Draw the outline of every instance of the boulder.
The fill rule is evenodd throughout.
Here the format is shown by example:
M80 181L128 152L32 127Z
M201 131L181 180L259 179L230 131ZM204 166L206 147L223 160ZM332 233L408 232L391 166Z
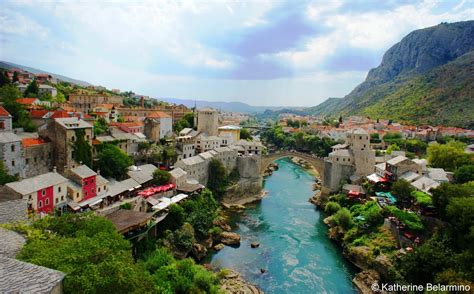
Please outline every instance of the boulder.
M365 270L357 274L352 281L353 283L359 291L359 293L366 294L370 294L374 293L374 290L372 290L373 285L378 285L380 288L380 275L374 270L368 269L370 270ZM378 290L377 293L388 293L382 290Z
M208 249L212 247L213 245L213 238L210 234L209 237L201 242L201 244L207 248Z
M220 243L218 244L213 247L214 249L214 250L218 251L222 250L225 246L224 244Z
M239 273L225 269L226 274L220 281L221 285L221 289L223 293L232 293L253 294L263 294L264 292L255 286L249 283L243 279Z
M227 224L225 219L222 217L221 217L217 219L212 223L217 226L224 231L231 231L231 229L230 225ZM230 208L230 207L231 206L227 207Z
M193 256L198 260L200 260L206 256L207 252L207 251L206 247L198 243L194 243L191 251Z
M241 238L239 234L231 232L223 232L220 234L221 242L227 245L236 245L240 244L240 240Z
M252 242L251 244L251 248L258 248L260 245L260 243L256 242Z

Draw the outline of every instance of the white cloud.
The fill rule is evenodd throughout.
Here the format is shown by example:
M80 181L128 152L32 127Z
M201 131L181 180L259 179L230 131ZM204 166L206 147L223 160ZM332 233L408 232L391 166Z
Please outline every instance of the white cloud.
M44 27L38 23L13 10L4 8L0 10L0 34L11 34L31 37L32 38L38 38L44 40L48 35L48 29Z

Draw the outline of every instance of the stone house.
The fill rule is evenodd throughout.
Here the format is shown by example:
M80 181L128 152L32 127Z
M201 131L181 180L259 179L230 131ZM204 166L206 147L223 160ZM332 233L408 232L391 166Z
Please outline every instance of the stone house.
M190 157L195 156L196 152L196 137L195 137L187 135L185 136L180 136L176 138L176 148L178 152L178 156L177 160L179 160Z
M0 132L5 131L11 131L12 129L12 117L10 113L2 106L0 104Z
M23 138L22 141L24 157L25 167L25 176L26 178L35 176L46 173L52 170L53 164L53 159L52 152L53 148L52 144L49 140L41 138Z
M209 108L206 108L198 110L197 119L197 131L205 133L209 136L218 136L218 111L214 109Z
M392 181L396 181L404 174L408 172L412 172L417 174L422 175L422 170L421 166L404 156L398 156L391 159L386 162L385 177Z
M44 128L40 129L40 133L48 137L52 141L53 147L53 163L59 171L63 173L80 165L80 163L75 161L74 147L76 141L82 133L84 137L84 140L88 142L91 147L92 145L93 131L93 126L87 122L79 118L71 117L66 118L56 118L47 124ZM91 151L91 157L92 155L92 149Z
M172 117L164 112L156 111L146 116L144 123L144 133L149 140L156 142L172 134Z
M28 200L28 208L37 212L48 213L52 212L56 209L63 210L67 202L67 179L58 173L54 171L34 177L11 183L7 183L5 186L23 198Z
M0 132L0 160L2 160L6 169L10 175L16 175L20 177L25 177L25 165L24 161L22 143L22 139L14 133L10 132Z

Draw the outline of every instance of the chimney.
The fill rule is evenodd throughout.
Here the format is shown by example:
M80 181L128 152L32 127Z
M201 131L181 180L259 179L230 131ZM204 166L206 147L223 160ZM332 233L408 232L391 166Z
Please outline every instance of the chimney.
M140 99L140 102L141 108L144 108L144 99L143 95Z

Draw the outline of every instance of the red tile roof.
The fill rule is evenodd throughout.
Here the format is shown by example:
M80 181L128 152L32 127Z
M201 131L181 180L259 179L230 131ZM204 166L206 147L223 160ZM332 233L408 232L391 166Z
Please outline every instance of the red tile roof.
M38 100L38 98L20 98L15 101L17 102L24 105L28 105L32 104Z
M0 116L11 116L7 110L2 106L0 104Z
M24 138L23 137L22 142L23 147L28 147L36 145L44 144L48 142L44 139L40 138Z
M30 111L30 117L33 118L43 118L48 112L49 114L49 110L33 109L31 110Z
M147 118L171 118L171 116L165 113L160 111L155 111L157 112L154 112L148 115Z

